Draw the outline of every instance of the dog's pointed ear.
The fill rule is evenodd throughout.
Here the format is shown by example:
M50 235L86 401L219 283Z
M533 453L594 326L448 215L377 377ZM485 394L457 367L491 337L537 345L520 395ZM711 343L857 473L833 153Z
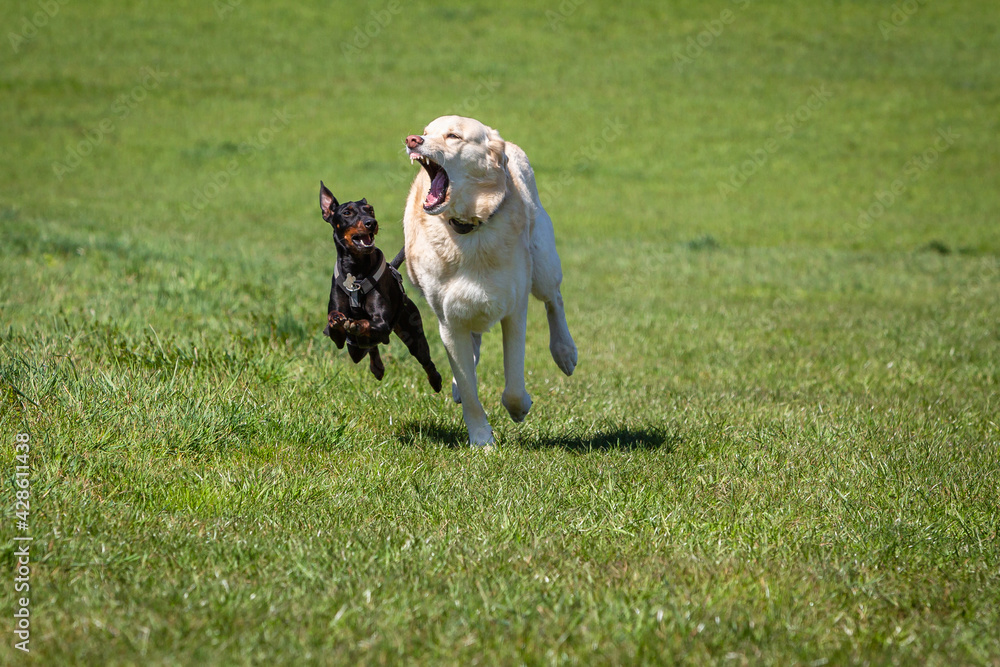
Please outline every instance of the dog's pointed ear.
M365 198L363 198L359 203L366 205L368 204L367 199Z
M330 221L330 219L339 204L330 190L329 190L321 180L320 199L321 210L324 220Z

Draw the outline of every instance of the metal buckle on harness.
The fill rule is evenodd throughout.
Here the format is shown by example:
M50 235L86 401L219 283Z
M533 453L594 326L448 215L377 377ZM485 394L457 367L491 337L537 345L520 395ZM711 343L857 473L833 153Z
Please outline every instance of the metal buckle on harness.
M348 273L346 278L343 283L343 287L348 293L352 307L360 308L360 302L359 293L362 289L362 285L352 274Z

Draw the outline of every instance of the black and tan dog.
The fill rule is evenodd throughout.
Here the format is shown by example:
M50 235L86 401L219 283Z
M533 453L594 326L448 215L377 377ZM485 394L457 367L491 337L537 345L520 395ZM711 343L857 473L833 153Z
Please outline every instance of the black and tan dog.
M375 245L374 238L379 229L373 209L365 199L340 204L321 180L320 201L323 219L331 224L338 254L328 308L328 324L324 331L341 349L346 344L351 360L356 364L367 355L370 360L370 370L379 381L384 377L384 368L377 345L390 343L389 332L395 332L421 364L433 389L438 393L442 386L442 379L431 359L418 308L405 294L398 268L403 260L402 251L390 264Z

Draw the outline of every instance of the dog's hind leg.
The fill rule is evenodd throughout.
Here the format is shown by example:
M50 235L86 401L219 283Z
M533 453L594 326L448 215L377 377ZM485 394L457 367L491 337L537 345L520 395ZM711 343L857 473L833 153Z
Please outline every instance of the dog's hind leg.
M368 353L370 360L369 366L370 370L377 380L381 381L384 376L385 369L379 353L378 347L373 347L368 350Z
M493 433L484 410L478 396L476 373L476 357L473 341L473 334L467 329L450 330L442 321L440 328L440 335L447 351L455 382L460 396L464 420L468 430L470 443L475 446L490 446L494 441Z
M551 220L540 204L537 208L536 221L532 239L532 252L533 268L531 293L545 304L550 338L550 352L557 366L567 375L571 375L576 367L578 357L577 348L569 331L560 289L562 278L561 264L555 245L555 238Z
M367 349L358 346L348 342L347 347L348 352L351 359L355 364L359 363L361 359L365 357L367 353Z
M550 352L557 366L568 376L574 372L577 362L578 354L576 346L568 329L563 302L561 295L558 290L553 298L545 301L546 312L550 336Z
M440 392L442 387L442 379L431 358L428 343L423 331L422 320L417 306L410 300L404 297L405 300L400 318L394 330L397 335L404 343L411 354L420 362L426 373L429 382L435 392Z

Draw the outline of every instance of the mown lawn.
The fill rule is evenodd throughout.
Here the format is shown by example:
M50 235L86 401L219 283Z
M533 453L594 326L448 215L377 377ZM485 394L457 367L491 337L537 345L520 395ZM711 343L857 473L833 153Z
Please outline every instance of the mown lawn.
M839 3L830 7L734 0L699 5L499 2L488 6L221 2L164 4L12 2L0 8L5 37L0 53L0 435L5 493L0 534L9 575L0 595L7 620L0 662L51 664L845 664L1000 664L1000 17L990 3ZM378 243L390 253L401 244L400 214L412 172L401 141L440 113L477 116L528 151L558 235L570 327L581 350L578 372L566 379L548 357L543 308L533 302L528 334L528 388L536 402L525 424L511 424L502 408L499 332L486 336L479 385L500 443L488 456L467 446L459 408L430 390L419 366L397 341L388 350L381 384L321 336L335 249L316 205L319 179L347 198L368 197L383 224ZM15 649L17 552L30 535L30 654ZM16 440L30 435L28 529L18 528ZM450 376L432 314L417 296L437 366Z

